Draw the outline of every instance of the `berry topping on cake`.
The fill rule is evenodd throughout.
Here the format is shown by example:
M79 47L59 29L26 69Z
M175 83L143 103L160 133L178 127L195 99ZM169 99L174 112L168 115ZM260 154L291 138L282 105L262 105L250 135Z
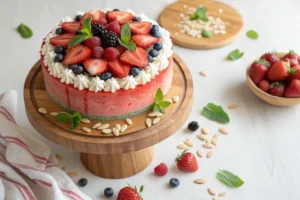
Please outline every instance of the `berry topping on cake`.
M78 22L66 22L61 25L61 26L64 32L69 33L76 33L80 28L80 23Z
M54 46L61 46L65 48L66 47L67 47L72 38L76 35L75 34L67 33L65 34L64 34L54 37L50 39L50 43Z
M83 16L82 15L78 15L75 17L75 21L80 21Z
M136 51L134 51L126 50L121 56L120 58L121 60L122 61L131 65L132 65L144 68L145 67L148 65L148 60L146 51L142 48L138 47L137 46Z
M106 32L102 35L103 45L104 48L113 47L117 47L118 43L118 38L116 34L113 32L109 31L107 32Z
M130 68L130 66L126 64L121 62L120 60L115 60L117 61L110 61L109 64L109 69L114 77L122 78L128 76Z
M135 22L140 22L141 20L141 18L137 16L135 16L132 21Z
M106 49L105 48L104 54L104 58L109 61L113 61L117 60L120 56L120 53L118 49L116 48L110 47Z
M84 70L84 67L81 65L77 65L73 67L75 67L73 70L73 72L77 75L83 74Z
M93 47L101 46L102 42L101 44L101 39L99 37L95 36L92 37L88 39L84 42L84 45L91 49L91 50L95 48Z
M102 58L104 53L104 49L102 47L98 46L96 47L94 47L92 51L92 54L94 58L98 58L98 59Z
M158 51L154 49L151 49L149 52L149 54L153 57L157 57L158 55Z
M111 78L112 76L113 75L109 72L104 72L106 73L102 73L100 76L100 79L105 81Z
M147 48L151 46L159 41L159 38L154 37L150 35L135 35L132 37L132 41L138 46L143 48Z
M92 23L96 23L101 21L101 19L105 19L105 13L99 10L95 9L93 10L92 10L84 14L80 21L81 25L83 23L84 19L91 17L92 19Z
M131 13L127 12L115 11L110 11L106 13L107 20L111 22L113 21L117 21L121 24L125 24L126 22L130 22L134 17Z
M64 48L61 46L56 46L55 49L55 53L60 54L64 54L65 52Z
M153 25L149 22L131 22L130 24L129 22L131 32L138 35L144 35L149 34L150 30L152 26Z
M55 32L56 32L57 35L60 35L64 33L63 29L60 27L58 27Z
M108 62L106 60L100 59L90 58L92 59L89 59L83 62L84 68L92 75L99 75L104 72L108 71Z
M97 37L102 38L102 36L106 31L107 33L107 30L105 26L100 24L92 24L91 26L92 34L95 36L99 36Z
M120 37L121 28L119 23L116 21L112 21L114 22L109 23L106 27L107 30L113 32L118 36Z
M62 62L64 58L64 55L62 54L58 54L54 57L54 61L57 62Z
M77 64L80 63L86 59L88 59L91 55L91 50L89 48L82 45L78 45L68 49L68 50L64 60L63 63L65 65Z
M161 38L161 33L159 31L159 26L157 25L153 25L150 31L150 34L155 37L160 38Z
M138 67L132 67L130 70L129 74L135 77L135 76L139 75L140 71Z
M158 51L162 49L163 45L161 42L159 42L153 45L153 47L154 49Z

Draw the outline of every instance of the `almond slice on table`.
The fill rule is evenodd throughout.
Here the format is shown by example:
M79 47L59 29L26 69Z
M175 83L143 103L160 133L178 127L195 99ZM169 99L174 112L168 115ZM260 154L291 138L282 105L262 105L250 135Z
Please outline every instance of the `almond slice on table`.
M214 195L216 195L216 192L214 188L208 188L208 190L209 194Z
M146 124L149 129L152 125L152 120L149 118L146 119Z
M152 123L153 123L154 126L156 124L160 121L160 117L155 117L157 118L154 118Z
M105 129L106 129L111 125L107 124L103 124L101 125L97 128L98 130Z
M120 124L116 124L115 127L119 132L121 128L121 125Z
M38 112L42 113L43 114L47 114L47 112L46 108L41 108L43 107L39 108L38 107Z
M201 184L205 184L206 180L204 179L196 179L195 178L194 183Z
M204 154L202 150L200 149L198 149L196 153L197 153L197 154L200 158L203 157Z
M201 140L204 141L206 140L206 135L202 134L196 136Z
M113 126L112 131L115 136L119 136L119 130L116 128L114 127Z
M179 149L187 149L189 147L183 144L180 144L176 147Z
M213 156L214 154L214 150L212 150L207 153L207 158L209 158Z
M208 138L204 141L207 143L211 143L211 138Z
M125 120L128 125L132 125L133 124L131 119L130 118L126 118Z
M87 127L82 127L82 130L87 133L91 133L93 131L89 128Z
M51 112L50 115L55 116L59 114L58 112Z
M201 128L201 131L202 133L207 135L208 133L209 135L209 129L207 128Z
M227 193L226 192L222 192L218 194L219 197L223 197L226 196Z
M225 135L228 135L228 131L224 128L219 128L219 132Z
M184 144L190 147L193 147L194 146L192 142L190 140L186 140L185 142L184 140Z
M96 123L95 126L94 124L92 128L95 129L97 129L100 125L101 127L101 123Z
M78 176L78 173L76 172L69 172L66 174L70 177L73 177Z
M232 104L228 106L228 109L236 109L237 108L237 104Z
M214 146L217 146L218 142L218 140L214 138L213 139L212 137L211 142Z
M82 118L81 121L83 123L89 124L91 121L90 120L86 118Z
M129 125L125 124L121 126L120 131L121 133L125 131L126 129L127 131L128 126Z
M102 129L102 133L107 134L108 134L112 133L112 129Z
M177 95L175 96L173 96L172 99L174 103L180 102L179 101L179 96Z
M211 149L215 146L209 143L206 143L202 145L202 146L207 149Z

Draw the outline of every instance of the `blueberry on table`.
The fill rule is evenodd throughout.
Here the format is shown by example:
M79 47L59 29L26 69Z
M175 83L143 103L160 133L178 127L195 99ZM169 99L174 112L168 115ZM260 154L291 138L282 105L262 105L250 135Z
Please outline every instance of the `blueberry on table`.
M199 125L198 122L194 121L190 122L188 125L188 129L192 131L197 131L195 130L199 129Z
M58 54L54 57L54 61L57 62L62 62L64 58L64 55L62 54Z
M79 66L76 64L71 64L73 65L69 65L68 68L69 69L73 70Z
M111 188L109 187L104 190L104 195L107 197L112 197L114 193L114 190Z
M170 186L173 188L175 188L179 186L180 182L177 178L171 178L169 182Z
M149 55L153 57L157 57L158 55L158 51L154 49L152 49L149 51Z
M88 180L84 178L80 178L82 179L79 179L78 184L80 187L83 187L87 185L88 184Z
M77 75L79 75L83 73L84 71L84 67L80 65L78 65L74 70L73 68L73 72Z
M58 27L55 32L56 32L57 35L60 35L64 33L63 29L60 27Z
M82 15L78 15L75 17L75 21L80 21L83 16Z
M120 11L120 9L116 8L114 9L112 10L114 11Z
M157 42L159 43L155 43L153 46L154 49L158 51L162 49L163 45L161 42Z
M139 68L135 67L132 67L130 70L129 74L135 77L135 76L139 75L140 71Z
M111 79L112 75L110 72L104 72L106 73L102 73L100 76L100 79L105 81L109 79Z
M151 62L152 64L153 60L153 57L152 56L148 54L147 56L148 58L148 62Z
M65 52L64 48L61 46L56 46L55 49L55 53L60 54L64 54Z
M141 18L137 16L136 15L133 19L134 22L140 22L141 20Z

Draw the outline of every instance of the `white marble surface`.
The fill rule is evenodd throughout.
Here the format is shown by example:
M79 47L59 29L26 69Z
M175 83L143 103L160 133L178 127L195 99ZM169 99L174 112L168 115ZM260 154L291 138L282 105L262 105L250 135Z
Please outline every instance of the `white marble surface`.
M198 160L200 168L197 173L187 174L178 171L174 163L174 158L180 151L174 148L187 137L192 138L195 144L200 145L200 141L196 139L196 134L184 132L186 124L174 135L156 146L155 158L148 168L136 176L120 180L108 180L94 176L84 169L79 160L79 154L53 144L39 136L29 123L25 113L23 99L23 83L30 68L39 58L38 53L43 36L65 15L70 15L79 10L85 11L92 8L117 7L122 9L131 8L138 12L142 12L155 19L161 10L173 0L153 0L149 1L127 0L50 0L0 0L0 16L1 22L0 47L0 93L9 89L16 89L19 93L19 110L17 121L23 129L53 146L55 151L63 155L64 161L70 166L70 170L79 172L81 177L87 177L90 184L82 190L95 199L105 199L102 195L105 187L109 186L114 188L115 196L111 199L116 199L118 191L128 182L134 185L145 185L145 190L143 194L145 200L192 200L196 199L211 200L212 198L207 192L207 187L214 187L218 192L227 191L228 195L221 199L240 200L251 200L255 199L268 200L292 200L300 198L300 191L298 187L300 183L300 158L298 154L300 150L300 130L299 126L300 112L300 107L281 108L268 105L254 96L247 87L245 81L245 71L248 64L264 52L273 50L284 51L292 49L300 53L300 0L222 0L240 11L245 21L245 25L243 33L233 44L217 50L203 51L189 50L175 46L174 50L188 65L193 76L195 101L192 113L187 121L197 120L202 127L208 127L212 133L217 131L219 125L204 118L200 114L202 107L209 102L220 104L225 108L232 103L238 103L238 109L228 111L232 122L225 126L231 133L227 136L222 136L216 150L215 156L210 159L203 158ZM216 180L215 176L218 169L227 169L241 176L245 180L245 185L237 189L229 189ZM22 22L30 26L34 32L34 37L27 40L21 39L14 29ZM152 172L154 167L161 162L165 162L170 168L169 173L163 178L154 176ZM244 58L234 62L224 61L226 55L236 47L245 52ZM256 29L261 37L256 41L247 38L244 32L249 29ZM167 186L171 177L180 178L181 184L177 189L171 189ZM202 185L192 184L195 178L206 178L208 184ZM199 75L199 71L205 71L208 75L205 79ZM196 151L196 147L191 150Z

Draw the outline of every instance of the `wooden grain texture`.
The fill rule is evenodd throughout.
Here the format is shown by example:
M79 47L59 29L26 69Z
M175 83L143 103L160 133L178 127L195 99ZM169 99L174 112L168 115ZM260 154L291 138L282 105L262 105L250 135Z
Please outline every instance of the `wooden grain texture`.
M255 84L252 80L249 74L249 72L252 62L248 67L246 73L246 78L247 84L251 91L258 97L264 101L272 105L279 106L291 106L295 105L300 104L300 98L287 98L274 96L263 91L255 85ZM281 52L276 54L281 58L288 53L284 53ZM258 57L257 61L259 59Z
M188 48L197 49L213 49L221 47L227 45L231 43L237 38L243 27L243 21L242 17L237 10L226 4L217 1L209 0L179 0L174 3L167 6L160 15L158 20L161 26L165 28L170 32L172 40L174 44ZM228 22L226 30L227 33L223 35L221 34L215 35L211 38L195 38L186 34L180 32L181 28L177 26L181 20L179 16L181 12L186 15L187 9L183 6L185 5L196 8L200 5L207 8L207 16L212 16L215 18L219 17L223 22ZM222 9L222 14L217 10Z

